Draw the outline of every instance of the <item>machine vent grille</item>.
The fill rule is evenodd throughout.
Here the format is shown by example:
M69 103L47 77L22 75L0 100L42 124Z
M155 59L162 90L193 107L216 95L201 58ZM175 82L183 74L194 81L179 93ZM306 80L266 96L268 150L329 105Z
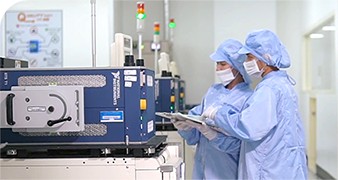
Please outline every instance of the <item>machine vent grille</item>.
M18 81L18 85L21 86L45 86L54 85L61 86L74 85L78 85L86 87L102 87L106 85L106 77L102 75L63 75L59 76L25 76L19 77Z
M103 136L107 134L107 126L103 124L86 124L85 126L85 130L80 132L21 132L19 133L23 136Z

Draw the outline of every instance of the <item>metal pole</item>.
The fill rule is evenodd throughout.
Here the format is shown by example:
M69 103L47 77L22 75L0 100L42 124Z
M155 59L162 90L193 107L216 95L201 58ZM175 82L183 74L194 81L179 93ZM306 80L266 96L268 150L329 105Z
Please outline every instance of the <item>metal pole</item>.
M169 0L164 0L164 11L165 15L164 13L165 20L165 24L164 27L165 25L164 31L165 29L165 40L169 40L169 26L168 28L169 22Z
M138 35L138 59L142 59L142 35L140 32Z
M92 42L92 67L96 67L96 0L92 0L90 1L91 5L91 29L92 31L91 30Z
M158 69L157 71L158 67L158 48L157 50L158 43L154 43L155 45L155 52L154 56L155 54L154 61L154 68L155 76L158 72Z

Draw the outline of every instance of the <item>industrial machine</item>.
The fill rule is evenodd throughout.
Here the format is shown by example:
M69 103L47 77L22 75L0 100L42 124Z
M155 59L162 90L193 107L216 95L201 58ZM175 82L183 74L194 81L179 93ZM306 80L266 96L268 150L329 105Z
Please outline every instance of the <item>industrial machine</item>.
M184 81L182 81L178 78L171 77L170 72L167 77L163 77L155 78L155 92L156 112L176 112L181 111L179 106L183 107L184 100L184 89L185 91ZM186 179L191 179L192 171L193 158L194 154L194 149L187 145L185 141L177 132L177 130L171 122L170 119L159 116L156 116L156 135L164 135L168 137L166 141L168 145L178 146L179 150L179 157L183 157L185 164L185 175ZM161 72L165 74L168 72Z
M155 108L156 112L184 112L185 102L185 81L180 79L179 76L178 70L174 61L170 62L168 53L161 52L158 62L160 73L155 75L155 101L156 105ZM179 155L184 159L185 165L185 176L187 179L191 179L192 171L193 154L194 155L193 149L188 146L183 138L178 134L176 129L171 122L170 119L158 116L156 118L156 135L163 135L167 136L167 143L173 145L179 146Z
M28 177L33 178L48 178L50 174L55 178L64 178L66 173L70 179L82 177L102 177L102 179L117 178L143 179L150 176L162 178L181 179L181 175L184 170L183 161L180 157L176 146L165 143L167 136L161 136L155 135L155 94L154 71L138 66L114 68L79 68L73 69L69 68L49 69L0 69L0 90L1 114L0 118L1 136L1 172L7 172L1 174L1 179L7 179ZM94 176L91 172L97 172Z
M185 105L186 107L185 92L186 85L184 80L180 79L179 80L179 108L178 108L180 112L186 113L185 112L186 110Z
M115 44L111 45L112 57L110 65L115 67L96 68L96 29L95 0L91 0L92 40L92 68L27 69L17 69L6 67L0 70L0 101L1 111L0 118L1 138L0 179L132 179L184 179L184 164L177 145L166 143L167 136L156 135L155 116L155 72L145 67L142 55L142 34L145 28L144 24L145 14L143 2L137 2L137 31L139 39L137 67L133 61L132 48L132 40L130 36L122 34L115 35ZM122 68L122 58L126 59Z
M155 108L153 104L154 98L153 71L139 67L126 67L122 68L69 69L66 68L58 69L1 69L0 73L1 85L1 124L1 142L14 143L22 143L33 142L37 144L56 143L72 143L72 144L89 142L115 144L119 143L130 144L139 144L148 142L155 135L154 118L154 114Z
M161 77L155 79L155 85L156 89L155 92L155 101L156 105L155 108L156 112L178 112L179 104L179 87L178 89L179 80L178 78L168 77ZM167 119L156 116L156 125L158 130L162 128L168 128L168 125L171 125L170 119Z
M0 68L27 68L28 66L28 61L23 60L19 59L15 59L3 57L0 57Z
M177 154L177 146L172 146L168 145L163 149L155 153L150 157L123 157L117 156L111 157L73 158L75 157L61 158L53 158L49 157L41 158L26 158L22 159L16 158L4 158L0 159L0 166L1 170L0 179L71 179L69 180L78 179L120 179L133 180L156 179L168 180L183 179L182 174L184 174L184 168L182 158L179 158Z

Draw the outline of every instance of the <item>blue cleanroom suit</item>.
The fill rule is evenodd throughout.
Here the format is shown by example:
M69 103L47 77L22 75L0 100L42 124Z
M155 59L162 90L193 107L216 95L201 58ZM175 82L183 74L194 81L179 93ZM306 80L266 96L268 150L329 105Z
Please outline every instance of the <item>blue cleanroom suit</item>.
M240 109L228 103L217 111L215 118L215 122L219 127L223 127L226 132L242 140L239 167L239 179L283 179L288 180L307 179L307 173L304 132L298 109L297 96L293 89L288 76L285 71L278 71L267 74L259 84L258 84L254 93L244 105L244 110Z
M237 170L239 154L240 144L241 143L239 139L219 133L216 138L210 141L205 137L195 128L187 131L180 130L179 133L186 141L190 145L197 145L194 161L193 175L193 179L237 179ZM233 89L229 90L221 84L216 84L209 88L200 105L195 107L189 111L189 114L194 115L201 115L205 109L206 109L210 106L220 105L226 102L239 109L241 109L245 101L252 93L249 87L249 84L243 82L236 85ZM220 149L215 148L211 143L219 144Z

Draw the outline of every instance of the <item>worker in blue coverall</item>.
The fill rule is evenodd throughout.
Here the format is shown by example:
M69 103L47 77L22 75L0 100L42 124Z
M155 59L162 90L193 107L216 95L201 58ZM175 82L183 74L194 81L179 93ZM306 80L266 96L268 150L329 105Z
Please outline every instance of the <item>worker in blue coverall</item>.
M259 180L263 179L280 180L300 180L307 179L306 151L304 130L298 109L298 99L293 87L295 83L293 79L284 71L279 68L288 68L290 65L290 58L287 51L275 33L268 30L257 30L248 34L245 44L238 53L248 55L244 65L248 75L262 78L251 97L244 103L244 109L239 109L226 101L222 106L209 106L202 116L208 118L206 122L211 125L215 125L222 128L227 133L242 140L240 155L238 174L238 179L250 179Z
M201 125L178 119L172 119L174 126L178 129L178 133L184 138L189 145L197 145L194 160L193 174L192 179L208 179L212 180L221 179L237 179L238 173L238 168L239 152L241 141L236 138L228 136L213 129L205 125ZM243 63L246 58L246 55L240 55L236 52L242 48L242 44L238 41L233 39L225 40L210 57L213 61L217 63L216 74L219 78L221 82L213 85L209 88L202 101L201 104L195 107L189 111L189 115L202 115L205 110L210 106L215 106L226 102L240 109L241 109L245 101L253 93L249 86L250 78L243 67ZM214 142L218 147L212 145Z

